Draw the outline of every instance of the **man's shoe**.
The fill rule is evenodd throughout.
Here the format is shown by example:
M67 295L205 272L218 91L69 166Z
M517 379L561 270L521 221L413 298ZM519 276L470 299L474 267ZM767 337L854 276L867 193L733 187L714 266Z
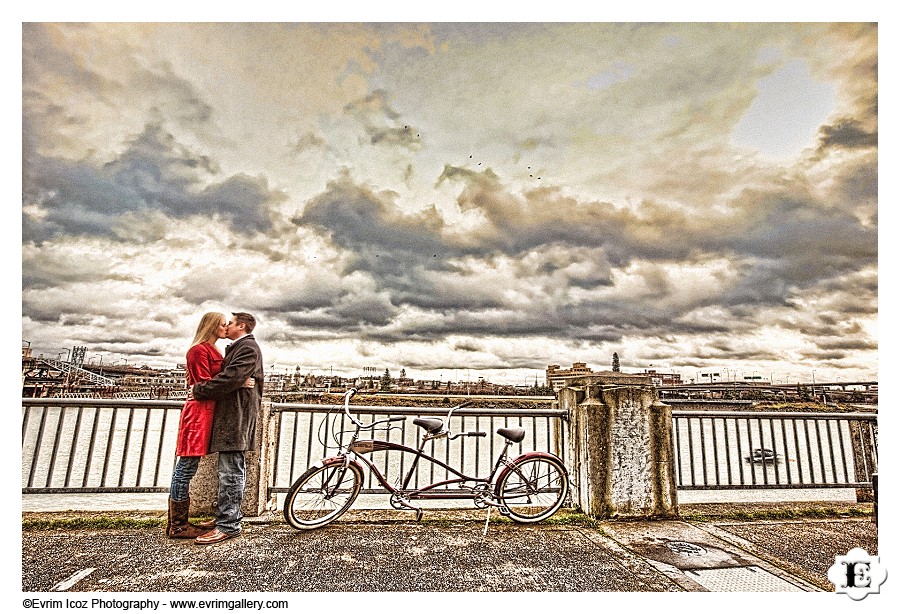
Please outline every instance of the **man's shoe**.
M216 528L216 522L214 518L206 521L191 523L195 526L208 531L212 529Z
M238 536L241 532L240 530L228 533L222 531L217 528L204 534L195 539L195 543L199 545L209 545L218 543Z

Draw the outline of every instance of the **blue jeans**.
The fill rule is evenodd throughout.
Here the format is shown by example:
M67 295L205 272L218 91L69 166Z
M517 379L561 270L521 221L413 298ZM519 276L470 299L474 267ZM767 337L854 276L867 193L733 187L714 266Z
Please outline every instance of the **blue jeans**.
M219 452L217 468L218 478L218 513L216 519L217 528L222 532L229 533L240 531L242 515L241 506L246 478L246 471L244 451L232 451L230 452Z
M183 456L179 457L174 470L170 487L170 498L174 501L182 502L189 499L189 488L191 480L196 473L199 465L200 460L200 456Z

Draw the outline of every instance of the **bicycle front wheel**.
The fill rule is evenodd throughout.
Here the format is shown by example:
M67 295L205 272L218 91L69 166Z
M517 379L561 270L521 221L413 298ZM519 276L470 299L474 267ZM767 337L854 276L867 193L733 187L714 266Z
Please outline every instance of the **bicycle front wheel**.
M560 461L552 457L538 456L514 461L510 469L506 472L498 486L500 502L507 508L509 517L518 523L532 523L541 521L553 515L563 504L568 493L569 482L565 468Z
M304 530L319 528L335 520L349 508L359 494L363 479L361 469L355 464L344 465L342 461L336 461L321 467L312 467L297 479L287 493L284 506L284 518L294 528Z

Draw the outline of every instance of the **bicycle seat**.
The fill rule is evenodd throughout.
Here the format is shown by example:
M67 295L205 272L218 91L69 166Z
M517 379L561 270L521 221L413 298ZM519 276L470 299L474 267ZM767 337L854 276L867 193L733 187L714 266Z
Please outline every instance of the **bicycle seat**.
M442 430L444 426L443 420L436 418L415 418L413 421L414 424L423 428L430 434L435 434Z
M514 443L520 443L524 439L526 432L524 428L518 427L510 427L508 428L500 428L495 432Z

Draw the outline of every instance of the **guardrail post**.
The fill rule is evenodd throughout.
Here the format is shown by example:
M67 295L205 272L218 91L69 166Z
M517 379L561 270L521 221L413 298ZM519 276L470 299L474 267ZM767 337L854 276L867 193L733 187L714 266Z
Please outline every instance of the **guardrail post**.
M566 440L565 435L569 428L567 420L561 419L555 419L551 421L551 442L549 451L565 461L566 459L566 452L563 448ZM551 402L551 409L559 409L559 402L558 399Z
M265 512L268 499L268 487L272 480L274 469L273 462L276 444L276 435L277 417L271 412L271 400L263 397L260 414L257 420L257 437L260 444L258 450L247 452L245 456L247 474L242 509L244 515L250 517L260 516ZM211 454L202 459L197 473L191 483L191 515L216 515L218 484L216 466L218 454Z
M848 424L852 446L855 479L860 482L870 481L872 472L877 468L874 452L876 447L872 432L872 428L869 424L859 420L851 420ZM872 502L874 498L873 488L856 488L856 502Z
M649 377L612 373L608 375L597 375L571 378L558 394L558 405L570 413L569 461L572 471L573 498L577 506L586 514L597 517L668 517L677 515L677 494L675 476L671 408L660 401Z
M874 521L877 528L878 524L878 473L876 472L872 474L871 478L873 486L873 499L874 497L873 507Z

